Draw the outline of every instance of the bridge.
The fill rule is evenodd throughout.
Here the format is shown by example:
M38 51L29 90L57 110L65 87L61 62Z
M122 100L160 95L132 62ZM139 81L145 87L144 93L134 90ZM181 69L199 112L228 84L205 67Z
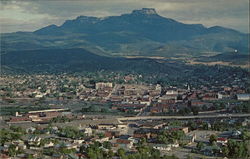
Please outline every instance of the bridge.
M122 123L122 122L126 121L130 121L145 120L179 120L196 119L205 119L222 118L244 118L250 117L250 114L216 114L212 115L204 115L188 116L143 116L129 117L125 117L117 118L118 122Z

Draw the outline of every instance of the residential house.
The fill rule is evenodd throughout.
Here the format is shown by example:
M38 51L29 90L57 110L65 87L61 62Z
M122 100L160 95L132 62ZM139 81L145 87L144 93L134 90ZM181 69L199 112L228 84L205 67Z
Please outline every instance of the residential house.
M22 123L31 122L31 119L27 117L11 117L9 123Z
M95 139L95 141L102 143L106 141L109 141L109 137L103 137L105 138Z
M230 93L226 92L222 91L224 92L218 92L218 99L226 99L230 98Z
M153 144L153 148L161 151L171 151L171 146L170 145L162 144Z
M113 84L108 82L107 83L101 82L99 82L95 84L95 89L101 89L108 88L112 88L113 86Z
M84 131L85 135L90 136L92 135L92 128L88 127L83 129L85 130Z
M118 143L119 147L130 149L133 147L133 141L132 140L124 139L117 139L116 142L117 145Z
M26 133L35 133L33 132L37 129L33 127L30 127L26 129Z
M204 147L201 151L204 155L209 156L215 156L221 153L221 151L220 147L216 146L216 145L212 146L208 146Z
M228 141L228 139L226 138L221 137L217 138L217 143L224 145L226 145Z
M192 135L187 135L182 138L181 141L186 144L191 144L195 142L196 138L196 134Z
M217 95L214 93L208 93L210 94L205 94L202 98L202 100L209 101L217 100Z
M119 133L115 131L106 131L104 135L104 136L110 138L108 139L113 139L119 135Z
M28 140L28 144L31 146L39 146L40 144L41 138L36 136L30 136Z
M116 126L113 124L100 124L96 126L98 127L96 128L106 130L111 130L116 129Z

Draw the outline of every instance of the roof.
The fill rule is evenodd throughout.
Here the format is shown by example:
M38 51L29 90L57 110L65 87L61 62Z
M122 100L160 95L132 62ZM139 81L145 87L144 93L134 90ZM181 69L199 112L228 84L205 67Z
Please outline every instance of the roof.
M158 129L154 129L148 128L150 129L146 128L141 128L136 130L135 129L134 134L138 134L138 133L142 134L153 133L157 133L160 131Z
M130 140L122 139L118 139L117 138L116 143L123 144L130 144L132 142Z
M250 100L250 94L237 94L237 99L240 100Z
M151 144L152 146L157 147L167 147L167 145L165 144Z
M202 152L207 151L211 151L215 149L216 150L220 150L220 147L216 146L208 146L204 147L201 151L204 151Z
M250 95L250 94L237 94L237 97L248 97L249 99Z
M123 135L118 138L122 139L127 139L131 137L130 135Z
M65 111L69 109L46 109L48 110L44 110L32 111L27 112L30 113L35 113L48 112L61 111Z
M217 137L217 141L227 141L227 139L222 137L218 138Z
M5 159L9 159L10 157L8 155L4 154L0 154L0 158Z

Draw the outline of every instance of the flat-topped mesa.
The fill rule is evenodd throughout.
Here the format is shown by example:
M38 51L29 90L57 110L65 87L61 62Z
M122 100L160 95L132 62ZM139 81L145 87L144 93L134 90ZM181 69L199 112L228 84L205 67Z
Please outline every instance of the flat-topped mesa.
M89 16L79 16L74 20L81 21L90 21L95 22L100 20L100 18Z
M158 15L155 9L153 8L143 8L140 10L134 10L133 9L132 14L137 14L150 15Z

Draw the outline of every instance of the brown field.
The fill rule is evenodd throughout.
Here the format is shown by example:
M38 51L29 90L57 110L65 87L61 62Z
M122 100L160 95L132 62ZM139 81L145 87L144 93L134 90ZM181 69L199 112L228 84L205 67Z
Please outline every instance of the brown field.
M249 68L249 62L248 64L238 65L233 64L230 62L217 61L213 62L200 62L192 60L188 60L187 63L188 64L194 65L195 64L202 64L211 66L216 65L217 65L232 66L244 68Z

